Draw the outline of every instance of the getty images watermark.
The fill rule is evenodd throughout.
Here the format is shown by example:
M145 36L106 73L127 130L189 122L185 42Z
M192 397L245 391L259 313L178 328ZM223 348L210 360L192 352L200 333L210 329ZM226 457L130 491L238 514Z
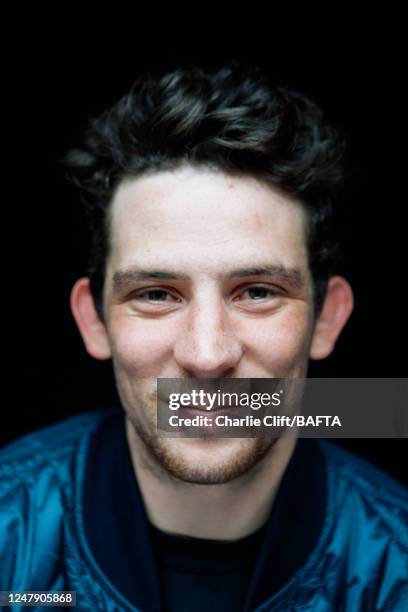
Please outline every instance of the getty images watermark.
M251 393L223 392L219 389L215 392L211 393L201 389L193 389L190 393L170 393L168 401L169 410L178 411L181 407L205 413L192 416L185 416L185 410L177 414L170 415L168 421L170 426L176 428L203 427L214 427L220 428L231 427L236 428L259 427L303 427L336 426L341 427L341 422L338 416L324 415L308 416L297 414L291 416L272 414L268 414L256 418L252 413L237 417L233 411L229 409L229 414L225 414L225 409L248 408L252 411L258 411L262 408L281 406L284 390L270 394L266 393Z
M343 437L408 437L407 409L408 405L407 379L273 379L158 379L157 392L157 428L162 435L173 437L252 437L256 436Z

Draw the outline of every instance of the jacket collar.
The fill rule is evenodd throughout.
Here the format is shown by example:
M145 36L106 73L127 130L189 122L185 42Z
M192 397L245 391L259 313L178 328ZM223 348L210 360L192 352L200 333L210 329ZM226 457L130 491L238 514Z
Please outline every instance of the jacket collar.
M85 533L95 560L104 574L122 595L137 608L144 610L163 610L156 566L143 502L132 465L125 432L125 421L123 411L118 411L105 418L92 438L87 457L82 495L83 501ZM306 562L319 537L325 515L326 493L323 454L314 440L300 439L297 444L281 482L266 527L265 538L256 561L247 597L245 610L253 610L272 598Z

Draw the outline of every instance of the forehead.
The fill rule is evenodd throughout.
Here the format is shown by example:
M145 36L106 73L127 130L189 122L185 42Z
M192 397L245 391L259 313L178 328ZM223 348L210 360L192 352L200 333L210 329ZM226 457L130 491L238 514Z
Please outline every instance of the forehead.
M192 273L215 273L242 266L262 264L266 261L304 269L308 265L305 238L306 215L300 203L254 178L243 176L235 177L216 171L186 166L173 171L166 171L123 180L116 191L110 210L111 232L111 248L108 269L113 270L135 264L139 265L166 267L172 264L178 267L189 267Z

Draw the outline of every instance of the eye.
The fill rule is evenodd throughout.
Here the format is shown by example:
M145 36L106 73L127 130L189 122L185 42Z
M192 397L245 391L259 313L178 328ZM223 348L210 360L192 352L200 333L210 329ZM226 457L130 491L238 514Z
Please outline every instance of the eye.
M130 296L130 303L138 310L146 312L166 312L171 309L180 302L180 298L173 293L163 288L157 287L152 287L137 291Z
M280 304L280 299L283 295L281 290L277 287L273 287L265 285L250 285L252 286L247 286L238 291L234 300L235 304L243 309L250 310L256 309L258 311L262 311L269 310L276 307Z
M271 287L257 285L245 288L242 292L239 297L254 302L267 300L268 298L272 298L278 295L278 291L271 288Z
M149 289L151 290L144 291L138 294L136 298L144 299L148 301L153 302L160 303L167 302L170 300L167 298L173 298L173 296L168 292L162 289Z
M251 287L246 289L243 293L243 294L247 294L250 299L256 301L263 300L270 296L271 292L269 288L263 287Z

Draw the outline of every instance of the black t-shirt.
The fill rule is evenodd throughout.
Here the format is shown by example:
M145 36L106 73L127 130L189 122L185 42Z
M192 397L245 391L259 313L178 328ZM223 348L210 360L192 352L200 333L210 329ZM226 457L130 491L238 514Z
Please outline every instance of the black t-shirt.
M266 530L265 526L248 536L233 542L227 542L166 534L149 523L149 528L158 567L163 599L169 612L208 612L208 610L221 610L227 612L236 612L242 608L248 589L255 561Z
M88 453L83 502L85 531L96 561L118 591L134 605L143 611L157 610L173 612L210 610L224 612L254 609L280 589L305 562L319 535L324 518L326 498L323 455L313 440L299 440L281 482L267 523L253 534L234 542L225 542L167 534L151 525L147 518L131 461L126 437L124 415L119 411L108 418L94 436Z

